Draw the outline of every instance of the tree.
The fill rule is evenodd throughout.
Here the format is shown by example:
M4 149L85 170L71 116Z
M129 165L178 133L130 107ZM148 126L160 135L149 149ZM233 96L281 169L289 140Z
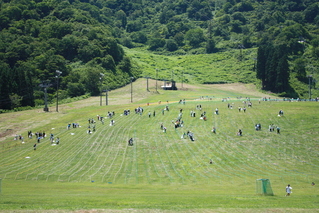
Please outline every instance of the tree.
M280 46L275 46L271 44L263 45L258 48L257 63L257 70L256 77L261 79L262 84L262 88L274 92L284 92L288 89L289 85L289 67L287 53L284 47Z
M178 46L183 46L184 45L183 41L184 43L184 35L181 33L177 33L174 37L174 39Z
M97 66L95 67L87 67L86 70L85 75L82 82L85 86L87 92L94 96L95 94L95 96L100 94L100 87L101 83L100 76L100 71L101 69Z
M4 9L3 10L3 14L11 20L19 20L21 17L22 13L22 9L19 8L17 4L17 6L15 5L16 6L11 6L7 7Z
M168 51L174 51L178 49L178 46L176 42L174 42L176 41L172 39L168 39L167 41L166 39L166 45L165 46Z
M72 34L72 25L69 23L61 21L54 21L56 22L51 22L46 25L44 25L40 32L39 36L44 39L55 38L61 39L62 38L66 35L68 34Z
M256 77L261 80L262 85L262 89L265 89L266 87L267 82L266 79L266 65L268 58L268 53L269 49L268 46L264 45L262 45L258 48L257 59L257 68Z
M245 24L246 23L246 19L242 13L240 12L236 12L232 14L232 18L235 20L239 20L242 24Z
M2 14L0 14L0 27L1 25L0 30L1 30L8 27L10 22L10 19L6 16Z
M231 31L237 33L241 33L242 31L241 25L242 25L240 21L236 20L234 21L232 21L231 24Z
M85 94L85 89L83 84L81 83L75 83L69 82L67 85L67 91L69 96L71 97L75 97L80 96Z
M281 56L278 62L278 64L276 70L277 71L275 89L271 91L273 91L278 93L287 92L289 85L289 67L287 54L285 54Z
M11 104L11 109L13 109L21 106L21 103L22 97L16 94L13 93L9 95Z
M10 68L8 64L1 61L0 62L0 109L10 109L11 107L11 101L9 95L11 93L10 88L11 83L10 72Z
M270 46L269 49L269 50L266 63L266 83L267 81L266 88L264 89L272 91L276 92L273 90L276 88L277 70L278 62L279 56L280 58L279 52L274 46Z
M35 66L32 62L28 62L21 61L17 62L13 70L15 74L16 74L14 79L17 83L17 88L14 88L13 94L14 93L21 97L21 106L33 106L35 105L33 92L34 94L34 86L32 82L32 76L34 76L35 72Z
M160 38L152 38L150 39L149 40L149 50L155 50L159 48L164 47L165 43L166 43L165 40L166 39Z
M143 32L141 31L137 31L139 32L134 32L131 34L132 38L133 41L138 43L142 43L142 44L146 43L148 39L147 38L146 34Z
M198 28L194 29L191 29L186 33L185 38L189 43L192 47L198 47L200 44L201 43L205 41L204 33L203 33L202 29Z
M139 31L141 30L143 26L141 22L139 21L128 21L126 28L126 31L130 33L133 32Z
M132 42L132 39L129 37L123 37L121 40L121 44L126 47L131 48L135 47L134 46Z
M294 66L293 71L296 73L296 77L301 81L305 81L306 79L306 61L302 58L297 58L294 62Z
M124 11L122 10L118 10L120 11L117 11L115 15L116 15L117 19L121 21L121 27L125 28L127 24L127 17Z
M131 73L132 63L129 57L125 56L121 62L119 63L118 68L122 71L126 73Z
M239 3L236 5L237 10L241 12L245 12L254 10L254 8L251 3L252 2L247 1L243 1Z
M209 53L213 53L215 50L215 45L216 47L215 42L213 39L209 39L206 44L206 52Z
M80 45L80 42L77 36L71 35L65 35L60 42L60 51L59 51L62 56L64 56L65 59L72 61L77 57L79 45Z
M102 55L101 47L90 42L88 45L80 47L78 50L78 58L84 62L87 62L97 57L101 57Z
M318 3L315 3L313 4L308 7L307 8L304 12L305 20L310 23L313 21L314 21L315 17L317 16L319 12L319 8Z

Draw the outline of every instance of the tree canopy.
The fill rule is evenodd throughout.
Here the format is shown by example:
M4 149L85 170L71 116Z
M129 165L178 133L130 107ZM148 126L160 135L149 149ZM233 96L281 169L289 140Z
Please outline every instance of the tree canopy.
M307 63L317 65L319 54L319 3L315 0L265 0L261 1L249 0L169 0L165 1L159 0L110 0L106 1L98 0L56 0L48 1L2 0L0 10L0 109L11 109L21 106L32 106L43 103L43 90L38 86L44 81L50 81L53 86L48 91L50 98L54 97L57 89L64 91L68 98L88 93L96 96L99 90L99 72L109 76L103 79L102 85L108 85L108 89L113 89L129 83L129 76L138 77L142 71L133 68L130 59L126 57L122 46L130 48L142 46L151 51L163 54L209 54L220 51L227 51L239 45L246 48L259 48L256 78L261 79L263 88L276 92L284 92L289 86L289 78L295 77L303 83L308 72ZM61 71L59 89L56 85L56 69ZM299 56L305 61L296 60ZM90 83L85 82L89 79Z

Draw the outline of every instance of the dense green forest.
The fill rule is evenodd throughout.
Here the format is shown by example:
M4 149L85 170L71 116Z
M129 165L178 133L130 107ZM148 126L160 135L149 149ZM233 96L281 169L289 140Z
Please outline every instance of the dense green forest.
M143 76L143 67L137 66L132 59L126 55L123 48L140 48L160 55L211 54L225 52L235 49L258 49L255 68L256 78L260 80L262 89L278 93L284 96L299 96L294 87L309 84L312 88L316 88L316 82L319 53L319 3L315 0L173 0L24 0L1 0L0 8L0 109L13 109L18 107L42 105L44 97L44 86L47 90L50 101L54 101L57 93L60 99L88 94L97 96L101 90L118 88L130 82L130 77L137 78Z

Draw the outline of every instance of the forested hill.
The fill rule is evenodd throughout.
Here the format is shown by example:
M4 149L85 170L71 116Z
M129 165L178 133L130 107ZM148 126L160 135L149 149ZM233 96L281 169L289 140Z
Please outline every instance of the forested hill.
M130 48L142 47L157 54L175 55L194 54L210 54L237 49L259 48L257 58L256 75L264 89L287 95L298 95L293 87L301 87L307 84L308 80L315 86L315 79L318 75L319 41L319 3L315 0L288 0L266 1L258 0L146 0L34 0L1 0L0 8L0 109L10 109L22 106L31 106L43 104L43 88L38 86L52 85L47 88L50 100L54 100L58 88L60 98L74 97L85 94L98 95L101 89L112 89L127 84L131 77L138 78L142 72L142 67L133 66L130 58L126 56L121 45Z

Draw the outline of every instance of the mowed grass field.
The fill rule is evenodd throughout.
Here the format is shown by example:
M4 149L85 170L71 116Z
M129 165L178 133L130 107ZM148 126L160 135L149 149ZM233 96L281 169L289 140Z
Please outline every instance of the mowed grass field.
M59 212L75 211L84 212L231 212L319 212L318 184L313 186L312 182L319 184L318 178L319 172L319 123L318 102L283 101L271 95L258 92L253 86L237 84L223 85L177 85L181 90L173 91L155 90L156 81L149 81L149 91L146 91L146 79L140 79L133 83L133 103L131 103L131 85L109 92L109 105L105 107L105 96L102 102L104 106L100 106L100 97L95 97L59 106L59 112L55 112L55 105L50 106L50 112L46 113L40 109L14 113L0 114L0 177L2 181L0 200L0 211ZM275 196L264 196L256 195L256 180L262 178L269 179ZM46 131L47 137L38 144L34 135L32 139L27 138L27 133L30 129L33 133ZM114 111L115 126L109 126L111 119L105 118L104 124L97 120L97 115L105 117L108 111ZM179 115L182 108L183 127L175 129L173 123ZM285 186L290 183L294 191L290 197L285 197ZM195 141L180 137L188 131L194 133ZM60 139L60 144L51 143L49 139L50 132ZM268 130L269 123L280 127L280 134ZM67 129L68 123L79 123L80 127ZM144 111L141 115L133 112L136 107L142 107ZM16 134L24 136L24 140L13 140ZM129 137L134 139L134 146L128 146ZM96 130L91 134L87 133L89 125ZM205 111L207 120L200 119L200 114ZM259 132L254 129L258 122L262 127ZM237 136L238 129L242 129L244 136ZM91 117L97 122L93 124L87 123ZM165 133L160 127L161 123L168 129ZM278 117L279 110L284 110L284 116ZM245 105L248 97L253 107ZM123 115L123 110L131 110L129 115ZM191 110L196 113L196 117L190 117ZM219 115L214 114L215 108L219 108ZM212 127L216 127L216 134L211 133ZM202 105L202 110L197 109L196 105ZM238 111L245 106L246 112ZM178 103L185 98L185 104ZM263 96L270 100L262 101ZM36 142L37 150L32 149ZM163 110L167 105L170 110ZM233 107L228 109L228 103Z

